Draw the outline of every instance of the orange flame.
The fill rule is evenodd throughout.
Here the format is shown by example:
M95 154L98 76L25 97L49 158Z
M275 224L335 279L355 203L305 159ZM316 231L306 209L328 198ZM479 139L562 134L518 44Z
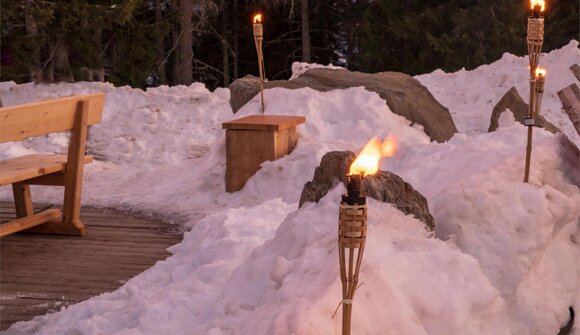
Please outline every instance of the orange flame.
M262 14L258 14L254 16L253 23L256 24L261 24L262 22Z
M389 136L381 143L380 139L376 137L372 138L365 146L351 165L349 171L349 175L358 174L362 174L363 176L372 175L378 172L379 168L379 162L382 157L389 157L394 155L396 150L396 138Z
M538 77L545 77L546 73L546 69L541 68L537 67L535 71L535 76Z
M543 0L532 0L530 1L531 5L531 8L532 10L537 6L539 5L541 8L540 12L541 11L542 13L545 9L545 1Z

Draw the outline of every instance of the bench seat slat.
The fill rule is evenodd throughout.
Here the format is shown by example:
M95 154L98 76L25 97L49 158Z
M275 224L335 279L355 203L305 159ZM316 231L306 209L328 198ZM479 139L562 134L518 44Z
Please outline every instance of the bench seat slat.
M63 171L65 170L67 159L66 155L33 154L0 161L0 186L11 184L47 174ZM93 161L93 157L86 155L84 159L85 164L89 163Z

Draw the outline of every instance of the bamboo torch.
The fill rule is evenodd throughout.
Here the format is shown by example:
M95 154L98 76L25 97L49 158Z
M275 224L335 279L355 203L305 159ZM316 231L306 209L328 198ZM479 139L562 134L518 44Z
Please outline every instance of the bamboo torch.
M368 208L366 202L366 197L362 189L362 183L365 176L372 175L379 171L379 160L383 157L395 155L396 142L393 137L388 137L382 144L378 138L373 138L363 149L351 165L347 177L347 194L342 195L342 200L339 207L338 238L340 276L342 284L342 335L351 335L351 328L352 312L354 295L358 287L359 274L366 243L367 229L367 218Z
M338 234L339 254L340 274L342 285L342 309L343 313L342 320L342 335L350 335L351 331L352 308L354 295L358 285L358 279L366 242L367 224L367 210L366 197L362 192L362 174L351 174L347 176L347 194L343 195L341 203L339 207L339 225Z
M255 44L257 52L259 69L260 83L261 101L262 113L266 112L265 111L264 98L264 64L262 48L263 42L263 34L262 15L258 14L254 16L253 23L253 28Z
M527 37L527 41L530 69L530 96L528 110L528 118L523 122L528 128L528 133L526 153L525 171L524 182L528 183L529 177L532 147L533 127L535 126L535 118L539 112L539 104L534 106L537 100L536 79L536 71L539 61L543 44L544 34L544 19L542 14L545 9L545 0L531 0L532 16L528 17ZM544 81L542 76L541 84L543 93L543 85Z

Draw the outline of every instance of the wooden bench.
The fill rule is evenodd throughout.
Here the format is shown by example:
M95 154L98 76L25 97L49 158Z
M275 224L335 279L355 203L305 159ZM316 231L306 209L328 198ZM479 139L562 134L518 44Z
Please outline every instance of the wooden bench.
M85 156L85 149L88 126L101 122L105 93L68 97L20 105L0 108L0 143L19 141L32 137L41 136L57 132L72 131L67 155L35 154L0 161L0 186L12 184L17 219L0 225L0 237L27 229L32 232L74 235L85 235L85 226L80 220L80 204L84 164L92 162L92 156ZM47 209L37 213L33 213L30 185L64 186L64 196L63 209Z

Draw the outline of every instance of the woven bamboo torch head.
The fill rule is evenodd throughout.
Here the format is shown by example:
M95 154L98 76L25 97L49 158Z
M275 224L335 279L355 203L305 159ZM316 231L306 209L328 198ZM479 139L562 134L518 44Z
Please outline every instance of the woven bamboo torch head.
M262 18L262 14L256 14L254 17L253 22L254 39L263 39L263 31Z
M528 43L543 43L544 35L544 18L536 18L530 17L528 20L527 39Z

